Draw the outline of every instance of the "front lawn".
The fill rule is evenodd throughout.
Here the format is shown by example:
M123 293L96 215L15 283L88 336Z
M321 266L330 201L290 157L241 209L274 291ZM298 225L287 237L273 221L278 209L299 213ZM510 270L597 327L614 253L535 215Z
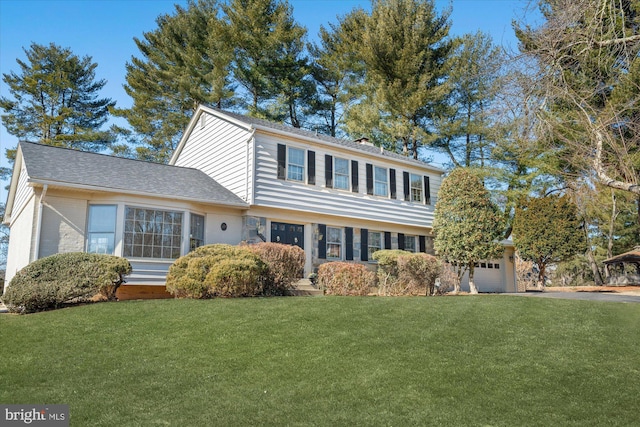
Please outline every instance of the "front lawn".
M538 426L637 425L640 421L640 304L604 303L504 296L422 298L332 297L300 297L209 300L163 300L104 303L24 316L0 315L0 403L69 403L72 426L170 425L175 426L301 425L355 425Z

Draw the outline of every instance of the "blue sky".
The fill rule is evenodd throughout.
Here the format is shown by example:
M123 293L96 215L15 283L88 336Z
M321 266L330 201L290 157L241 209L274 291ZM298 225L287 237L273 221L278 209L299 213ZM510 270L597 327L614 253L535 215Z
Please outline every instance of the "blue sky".
M116 100L119 107L129 107L132 102L122 88L125 81L125 64L132 56L140 56L132 38L142 38L143 32L156 29L155 20L158 15L173 12L175 3L183 4L187 1L159 0L0 0L0 74L18 70L16 58L25 59L23 48L28 48L32 42L43 44L55 43L63 47L68 47L78 56L90 55L97 64L96 75L109 81L100 95ZM436 0L436 5L440 11L452 4L452 34L460 35L481 30L490 34L496 44L515 50L517 46L511 24L513 19L521 19L530 0ZM357 6L369 9L370 2L366 0L291 0L296 20L307 28L310 41L315 38L320 26L337 21L336 17L344 15ZM4 157L4 149L17 145L17 138L7 134L3 126L0 130L0 164L6 167L7 161ZM4 83L0 83L0 95L10 96Z

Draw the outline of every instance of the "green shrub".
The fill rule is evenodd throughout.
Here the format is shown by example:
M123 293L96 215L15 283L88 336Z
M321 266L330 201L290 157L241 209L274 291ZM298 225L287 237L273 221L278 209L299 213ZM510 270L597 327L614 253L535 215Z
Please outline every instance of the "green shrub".
M254 253L268 266L269 272L268 277L264 285L264 295L284 295L293 288L294 283L303 276L305 260L305 251L299 247L277 243L260 243L246 246Z
M2 299L11 312L25 313L57 308L71 302L79 302L87 300L99 293L109 300L114 300L117 289L124 281L123 277L131 272L131 266L126 259L110 255L81 253L64 253L43 258L33 262L18 272L12 279Z
M370 288L374 283L374 274L366 269L365 265L345 262L329 262L323 264L318 268L317 279L320 288L324 289L326 294L347 296L352 295L368 295Z
M198 298L227 297L256 296L264 294L264 286L269 274L267 265L254 253L246 246L240 247L221 244L215 244L200 247L186 255L177 259L170 268L167 276L166 287L167 291L177 297Z
M442 266L436 257L423 253L411 253L397 257L398 273L398 281L405 286L405 292L412 295L419 294L430 296L436 294L435 282L442 272Z
M434 295L434 290L435 280L439 275L442 268L438 260L434 257L430 255L422 253L415 253L399 250L382 250L374 253L372 258L378 262L377 271L378 290L379 294L388 296L409 295Z

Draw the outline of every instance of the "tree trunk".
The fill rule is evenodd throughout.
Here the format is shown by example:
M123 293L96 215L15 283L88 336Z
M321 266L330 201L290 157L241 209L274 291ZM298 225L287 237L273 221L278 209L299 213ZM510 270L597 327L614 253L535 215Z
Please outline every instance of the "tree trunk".
M469 271L469 282L470 294L478 294L478 291L475 285L474 280L474 264L470 262Z
M544 290L545 284L546 263L539 261L538 264L539 269L539 273L538 280L536 285L539 290Z
M594 277L594 281L597 286L601 286L603 285L603 281L601 273L599 269L593 253L590 248L588 248L586 254L588 260Z
M617 201L615 191L611 188L612 207L608 233L607 240L608 238L607 247L607 258L613 257L613 253L612 253L615 222L617 214ZM610 273L608 269L605 268L605 275L608 279L610 277Z

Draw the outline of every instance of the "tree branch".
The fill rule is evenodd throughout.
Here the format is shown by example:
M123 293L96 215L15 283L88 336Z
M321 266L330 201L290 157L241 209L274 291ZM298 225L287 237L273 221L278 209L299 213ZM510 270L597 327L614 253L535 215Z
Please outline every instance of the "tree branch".
M601 131L597 130L596 133L596 148L595 157L593 163L594 169L598 178L601 182L603 184L611 188L613 188L631 192L640 195L640 185L636 184L628 183L616 180L608 176L602 163L603 138Z

